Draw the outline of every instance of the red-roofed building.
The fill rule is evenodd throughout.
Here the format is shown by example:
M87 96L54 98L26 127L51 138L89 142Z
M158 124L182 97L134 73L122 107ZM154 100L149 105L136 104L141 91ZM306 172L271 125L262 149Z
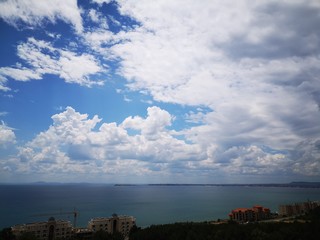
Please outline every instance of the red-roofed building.
M257 205L258 206L254 206L251 208L239 208L232 210L232 211L229 215L230 219L239 222L247 222L258 221L268 219L270 218L270 209L262 207Z

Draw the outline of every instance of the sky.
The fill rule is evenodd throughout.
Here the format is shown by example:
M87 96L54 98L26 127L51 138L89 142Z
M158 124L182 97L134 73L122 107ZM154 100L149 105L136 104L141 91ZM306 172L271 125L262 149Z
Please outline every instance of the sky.
M320 2L316 0L245 0L231 1L201 0L114 0L66 0L0 0L0 183L57 182L135 183L281 183L295 181L320 181Z

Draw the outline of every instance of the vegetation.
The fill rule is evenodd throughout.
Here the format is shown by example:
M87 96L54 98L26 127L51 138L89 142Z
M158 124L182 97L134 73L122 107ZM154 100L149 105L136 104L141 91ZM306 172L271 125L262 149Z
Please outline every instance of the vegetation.
M104 231L100 230L101 231L97 231L93 236L93 240L124 240L124 238L122 234L118 232L117 232L113 234L108 233Z
M11 228L4 228L0 233L0 240L17 240L16 236L14 236L11 230ZM27 233L23 233L18 239L19 240L35 240L36 238L37 237L33 234L29 232L25 232Z
M130 240L198 240L252 240L301 240L305 239L312 240L320 239L320 207L311 212L307 215L296 219L290 223L284 222L253 223L249 224L236 224L231 222L224 224L215 225L207 222L201 223L179 223L163 225L151 226L145 229L136 229L130 233Z
M158 240L207 240L211 239L224 240L251 240L272 240L276 239L280 240L309 239L320 239L320 225L316 225L307 223L264 223L258 224L236 225L228 224L214 225L207 223L176 223L176 224L157 226L152 226L146 229L140 230L134 233L130 237L131 240L145 240L149 239Z
M14 235L12 233L11 228L4 228L0 233L0 240L10 240L15 239Z

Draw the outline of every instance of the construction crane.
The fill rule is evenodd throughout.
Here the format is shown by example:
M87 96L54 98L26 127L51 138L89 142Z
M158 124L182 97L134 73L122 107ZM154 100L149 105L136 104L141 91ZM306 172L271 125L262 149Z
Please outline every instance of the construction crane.
M40 214L32 215L32 217L39 217L48 216L52 217L50 216L64 215L68 215L72 214L74 219L73 220L73 225L75 229L76 225L76 224L78 213L75 208L74 211L67 212L61 211L59 212L45 213Z

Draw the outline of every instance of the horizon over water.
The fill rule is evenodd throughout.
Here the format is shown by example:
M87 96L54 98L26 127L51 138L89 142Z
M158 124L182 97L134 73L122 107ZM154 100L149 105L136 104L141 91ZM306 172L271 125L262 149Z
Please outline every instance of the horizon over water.
M155 224L161 224L188 221L207 221L228 218L228 214L232 209L240 207L251 207L255 204L270 208L272 212L277 212L279 204L288 204L310 200L315 201L320 200L320 188L303 188L263 186L227 185L228 186L208 185L173 184L169 185L164 184L156 185L152 184L148 185L140 184L136 185L92 184L84 183L76 184L72 183L66 184L54 183L42 184L0 184L0 229L18 224L40 221L46 221L55 212L54 218L68 220L73 223L73 215L59 215L60 212L72 212L75 208L78 213L77 226L85 227L90 219L96 217L110 217L113 213L135 216L138 227L144 227ZM44 215L39 217L34 215Z

